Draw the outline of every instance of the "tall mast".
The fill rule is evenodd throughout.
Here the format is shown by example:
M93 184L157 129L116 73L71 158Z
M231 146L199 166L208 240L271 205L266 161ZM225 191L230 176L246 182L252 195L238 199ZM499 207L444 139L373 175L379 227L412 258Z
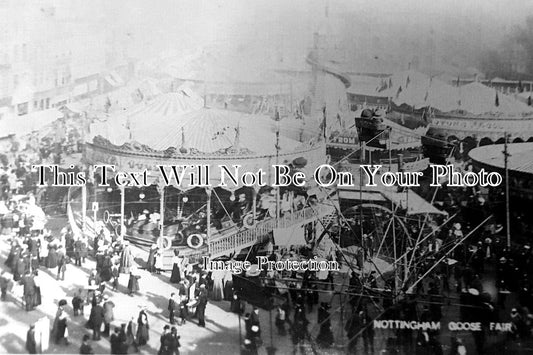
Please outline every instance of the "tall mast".
M505 182L505 196L506 202L505 200L506 208L506 231L507 243L507 247L509 250L511 246L510 225L510 212L509 189L509 176L508 163L508 159L510 155L508 152L508 135L505 131L504 150L503 152L504 156Z

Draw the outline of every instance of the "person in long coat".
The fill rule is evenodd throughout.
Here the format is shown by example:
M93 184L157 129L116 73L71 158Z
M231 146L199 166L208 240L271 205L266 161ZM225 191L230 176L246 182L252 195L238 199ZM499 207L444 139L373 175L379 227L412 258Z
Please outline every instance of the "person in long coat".
M93 340L100 340L101 338L101 327L104 321L104 319L105 315L103 307L99 304L95 304L91 309L90 318L89 316L88 324L89 328L93 330Z
M126 330L126 344L129 348L129 346L133 346L135 350L135 352L138 352L138 346L136 338L137 330L137 323L134 316L132 316L130 321L128 322Z
M68 337L68 333L67 324L68 316L64 308L66 304L66 300L61 300L59 303L59 307L54 322L52 334L54 334L54 340L57 345L63 342L67 345L69 344Z
M109 336L110 332L111 323L114 319L114 310L115 304L111 301L108 298L108 296L104 296L104 301L105 301L103 305L104 311L104 322L105 326L103 334L105 336Z
M145 309L144 309L140 311L137 322L137 342L138 346L141 346L146 345L149 339L149 325L147 315Z
M169 323L171 324L175 324L175 320L176 312L179 311L180 305L179 298L177 302L177 299L176 294L172 293L169 299L168 309L169 313Z
M84 304L84 300L82 296L83 294L83 289L79 289L77 293L74 296L71 302L72 303L74 316L78 316L79 314L83 315Z
M107 253L106 253L103 259L101 270L100 274L102 281L107 282L111 280L112 276L112 265L111 256Z
M134 261L133 255L128 241L124 242L124 247L121 253L121 271L124 273L130 273L130 269L133 265L133 261Z
M23 286L23 289L24 299L26 311L30 311L34 309L35 293L35 284L33 275L31 275L28 271L22 278L20 282Z
M182 272L183 264L182 266L184 258L180 257L179 256L179 251L175 249L174 253L173 260L172 258L173 266L170 281L172 283L179 283L181 280L183 276L183 270Z
M20 252L14 255L13 262L14 267L13 270L13 277L14 281L20 281L22 276L23 274L24 276L25 265L24 260Z
M129 295L132 296L133 296L134 293L139 291L140 290L139 285L138 278L139 280L140 276L136 275L135 276L133 272L130 272L130 274L128 284Z
M153 244L150 249L147 261L146 269L151 273L153 273L156 271L155 268L155 255L158 249L157 244Z
M42 301L41 287L42 283L42 278L39 274L38 270L34 270L34 283L35 287L34 300L34 304L33 302L34 307L41 305Z
M207 291L204 284L200 285L200 290L198 296L197 314L198 318L198 326L203 327L205 327L205 311L208 300L207 299Z
M46 266L49 268L56 268L58 265L58 256L57 247L56 243L50 243L48 247L48 253L47 262Z
M26 342L25 346L27 351L28 351L28 354L37 354L37 345L35 337L35 327L34 325L30 325L30 327L28 331L27 330Z

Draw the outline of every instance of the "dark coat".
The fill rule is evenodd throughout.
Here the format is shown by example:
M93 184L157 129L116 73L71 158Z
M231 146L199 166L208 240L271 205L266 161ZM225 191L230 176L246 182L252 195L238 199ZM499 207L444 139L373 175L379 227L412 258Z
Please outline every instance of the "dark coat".
M100 327L104 320L105 314L103 307L99 305L96 305L91 308L90 318L89 316L89 322L93 329L95 327Z
M34 329L29 329L27 333L26 342L26 350L27 350L29 354L36 354L37 352L37 346L35 338L35 333Z
M30 296L34 294L35 292L35 284L34 277L31 275L27 275L23 276L20 282L24 287L24 295L26 296Z

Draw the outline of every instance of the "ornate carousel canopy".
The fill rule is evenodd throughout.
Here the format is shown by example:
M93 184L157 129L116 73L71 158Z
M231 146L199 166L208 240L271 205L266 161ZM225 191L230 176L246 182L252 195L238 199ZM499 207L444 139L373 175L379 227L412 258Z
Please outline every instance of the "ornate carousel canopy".
M154 129L161 129L166 133L166 125L170 124L175 120L178 115L201 108L203 105L203 100L193 93L184 89L177 92L167 93L161 95L147 104L143 103L136 106L129 110L125 113L113 116L103 122L98 122L90 126L90 132L92 137L100 136L105 138L114 144L120 145L135 140L141 140L147 133L154 132Z
M254 172L261 168L267 173L266 181L271 182L272 164L290 162L297 158L304 157L308 162L307 168L313 169L325 160L325 144L314 139L302 142L279 134L279 143L275 132L276 122L266 116L249 115L227 110L203 108L184 113L172 115L160 114L137 114L129 120L128 126L122 125L121 129L107 128L103 122L99 131L95 130L92 143L88 144L85 159L92 164L97 163L114 164L120 170L127 171L148 169L151 176L155 179L161 176L156 165L210 165L213 171L219 171L218 165L242 165L241 172ZM213 174L212 186L218 186L221 175ZM178 188L185 190L189 188L188 183L182 183ZM231 190L242 187L238 185L227 187Z

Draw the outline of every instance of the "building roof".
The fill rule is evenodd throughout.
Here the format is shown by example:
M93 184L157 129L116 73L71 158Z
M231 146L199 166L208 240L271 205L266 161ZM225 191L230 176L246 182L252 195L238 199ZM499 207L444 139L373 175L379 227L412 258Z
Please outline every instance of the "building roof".
M516 143L508 144L508 151L509 155L508 160L508 170L529 174L533 174L533 143L527 143ZM500 169L505 169L504 154L503 155L504 148L504 144L497 144L479 147L472 150L469 153L470 158L479 163Z
M21 136L40 130L47 125L64 116L62 112L54 108L48 110L32 112L25 115L19 116L12 114L0 120L0 137L8 136L12 134L19 136Z

